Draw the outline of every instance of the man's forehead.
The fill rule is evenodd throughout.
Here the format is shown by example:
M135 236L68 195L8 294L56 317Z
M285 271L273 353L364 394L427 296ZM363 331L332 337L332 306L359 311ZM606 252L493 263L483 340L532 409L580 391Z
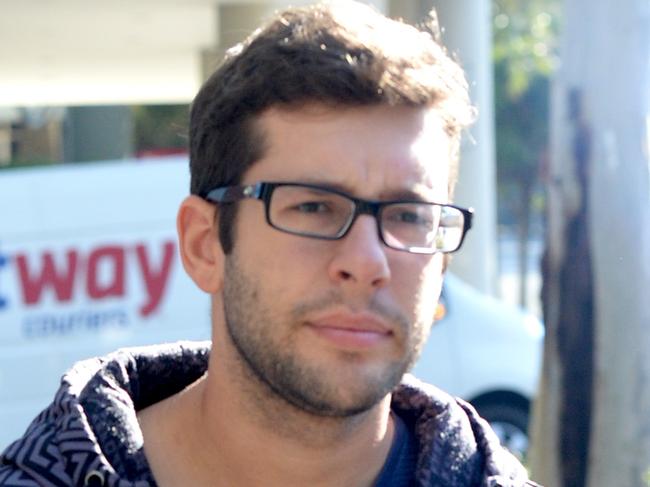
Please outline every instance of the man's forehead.
M269 151L292 144L306 146L313 145L333 134L340 139L346 135L339 130L345 116L348 138L361 138L366 128L374 129L372 135L383 135L382 139L375 140L376 145L400 141L411 146L413 154L425 161L428 154L440 153L441 148L449 148L452 140L446 129L445 122L438 109L434 107L395 106L384 104L354 106L336 105L332 106L320 103L308 103L297 106L274 106L257 115L252 122L257 135L263 139L265 148ZM386 117L379 116L383 113L390 115ZM312 137L306 140L306 136Z
M365 195L381 200L427 200L439 195L441 190L446 190L449 181L438 172L439 178L434 178L430 171L422 170L410 170L408 176L404 171L400 171L401 178L392 177L392 173L387 171L382 179L382 183L377 191L372 195ZM318 185L355 195L359 195L359 189L357 184L344 176L344 172L330 171L322 171L307 175L300 178L300 182Z
M264 124L264 119L281 119L289 121L297 117L309 120L313 123L324 122L344 113L357 113L361 116L371 114L376 111L391 110L397 112L406 112L419 113L422 120L426 120L428 124L434 124L444 130L445 124L439 108L435 106L424 105L420 106L382 103L360 104L331 103L314 100L307 100L301 103L281 104L272 105L256 115L255 119Z
M261 160L251 168L252 176L288 179L326 185L358 195L360 188L369 192L364 196L391 199L416 197L429 198L440 194L439 190L447 188L450 162L450 140L441 117L435 109L384 105L353 107L332 107L316 104L310 104L297 108L286 108L275 107L266 111L258 118L257 127L264 141L264 154ZM264 171L255 170L260 162Z

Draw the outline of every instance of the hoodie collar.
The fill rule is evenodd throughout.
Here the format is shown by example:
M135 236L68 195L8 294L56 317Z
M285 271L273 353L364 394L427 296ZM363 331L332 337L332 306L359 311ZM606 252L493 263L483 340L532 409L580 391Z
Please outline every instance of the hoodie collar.
M13 462L37 478L46 474L31 464L27 465L20 461L36 442L48 441L57 446L56 461L48 467L49 475L70 479L73 485L113 485L142 487L155 485L143 448L143 439L136 415L137 411L180 391L207 372L210 342L181 342L176 344L124 349L106 357L80 362L65 375L54 401L32 424L23 438L11 445L1 458L5 462ZM518 462L499 446L498 440L485 421L481 419L470 405L410 376L406 376L403 383L392 394L392 408L414 433L418 444L416 479L418 486L447 486L518 487L526 485L526 474Z

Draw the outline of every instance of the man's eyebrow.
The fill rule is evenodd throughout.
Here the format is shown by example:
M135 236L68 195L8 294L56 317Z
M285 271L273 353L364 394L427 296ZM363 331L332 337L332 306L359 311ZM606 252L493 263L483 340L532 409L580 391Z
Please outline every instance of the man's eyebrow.
M331 190L347 194L355 197L355 193L352 187L344 183L337 182L333 181L329 181L325 179L316 178L312 177L305 177L294 180L293 182L316 186L324 189Z
M380 200L396 200L419 201L426 202L430 200L426 195L413 189L390 189L381 192L379 196Z
M409 201L427 202L432 199L426 195L424 191L418 191L413 188L389 188L384 190L375 198L363 198L381 201L398 201L402 200ZM344 193L354 197L362 197L350 185L343 183L314 178L303 178L300 182ZM432 191L430 187L427 191Z

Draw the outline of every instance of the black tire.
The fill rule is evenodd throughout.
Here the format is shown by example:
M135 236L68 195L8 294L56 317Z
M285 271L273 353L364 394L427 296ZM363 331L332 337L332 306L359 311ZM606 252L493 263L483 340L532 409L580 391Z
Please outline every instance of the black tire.
M521 460L525 460L527 455L529 440L528 430L529 414L528 408L516 404L504 403L487 403L483 404L477 404L476 408L480 415L489 422L500 440L502 445Z

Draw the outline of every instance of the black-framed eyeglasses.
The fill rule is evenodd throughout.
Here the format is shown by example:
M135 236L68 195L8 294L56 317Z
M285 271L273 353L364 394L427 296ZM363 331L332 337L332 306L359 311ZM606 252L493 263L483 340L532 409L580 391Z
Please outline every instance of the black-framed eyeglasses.
M452 205L412 200L374 201L357 198L339 191L315 185L291 182L260 182L250 185L217 187L201 196L212 203L229 203L248 198L264 201L267 224L283 232L316 239L335 240L344 238L360 214L372 215L377 223L379 238L387 247L418 254L449 253L458 250L472 224L473 210Z

